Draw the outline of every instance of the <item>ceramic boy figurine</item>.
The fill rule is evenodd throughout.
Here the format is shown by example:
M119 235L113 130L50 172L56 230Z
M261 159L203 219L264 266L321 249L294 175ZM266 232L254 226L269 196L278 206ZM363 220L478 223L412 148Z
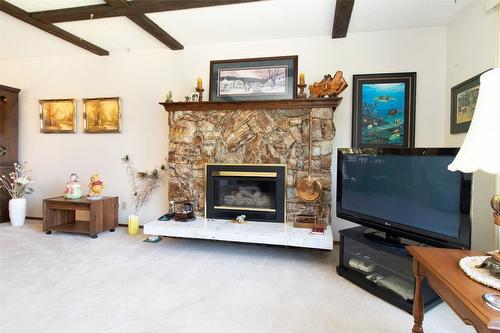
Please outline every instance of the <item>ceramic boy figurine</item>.
M64 197L68 199L78 199L82 197L82 190L80 182L78 180L78 176L76 173L72 173L69 180L66 184L66 188L64 193Z
M98 200L102 198L102 193L104 188L104 184L100 179L99 175L94 173L91 177L89 187L89 192L87 195L89 200Z

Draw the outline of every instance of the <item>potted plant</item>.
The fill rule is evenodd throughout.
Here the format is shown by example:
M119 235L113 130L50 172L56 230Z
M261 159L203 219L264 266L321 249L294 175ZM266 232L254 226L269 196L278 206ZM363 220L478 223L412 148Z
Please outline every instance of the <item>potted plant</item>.
M156 190L165 182L166 170L167 170L165 164L161 165L160 169L155 169L151 172L145 171L138 171L134 166L128 155L127 155L121 159L126 164L127 172L131 178L134 207L133 214L129 215L128 220L128 233L131 235L136 235L139 231L139 217L143 208L149 201Z
M32 182L30 175L30 170L26 170L27 164L26 161L24 164L14 163L14 171L7 176L3 174L0 178L0 189L5 188L11 197L9 201L9 214L11 225L16 227L24 225L26 214L26 199L23 197L27 194L32 193L33 189L29 186Z

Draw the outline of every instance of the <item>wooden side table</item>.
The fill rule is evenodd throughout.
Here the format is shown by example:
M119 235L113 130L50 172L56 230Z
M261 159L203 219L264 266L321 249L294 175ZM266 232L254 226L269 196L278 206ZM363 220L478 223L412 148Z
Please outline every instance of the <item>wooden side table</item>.
M413 269L415 277L415 289L413 313L414 317L413 333L423 333L422 325L424 313L423 308L422 281L425 276L429 284L466 324L473 326L477 332L484 333L500 332L500 313L488 307L481 298L484 293L495 292L495 290L472 280L463 272L459 266L460 259L466 256L482 255L466 250L434 248L430 247L408 246L406 248L413 257Z
M92 238L97 238L97 233L108 230L113 232L118 225L118 197L104 197L98 200L89 200L84 197L77 199L66 199L62 197L43 199L43 230L47 234L51 234L52 231L56 231L87 234ZM75 212L79 210L90 212L90 221L77 221Z

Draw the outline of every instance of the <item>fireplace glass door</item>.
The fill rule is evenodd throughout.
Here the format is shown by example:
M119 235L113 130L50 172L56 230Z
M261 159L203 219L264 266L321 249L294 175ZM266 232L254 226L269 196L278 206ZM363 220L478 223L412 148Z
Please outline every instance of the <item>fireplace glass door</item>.
M276 181L267 179L242 178L216 177L214 181L215 189L215 203L214 207L217 209L226 209L230 210L234 209L259 211L276 212Z
M245 215L249 221L284 222L285 192L285 181L286 167L279 165L230 165L208 164L206 175L206 214L207 218L233 219L240 215Z

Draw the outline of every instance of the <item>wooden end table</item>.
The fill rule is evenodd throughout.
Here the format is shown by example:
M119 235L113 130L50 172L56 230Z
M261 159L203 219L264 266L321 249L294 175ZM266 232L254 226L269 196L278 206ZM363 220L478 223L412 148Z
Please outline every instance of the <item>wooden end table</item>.
M497 291L472 280L463 272L459 266L460 259L467 256L485 255L480 253L465 250L412 246L405 247L413 257L413 269L415 277L415 292L413 308L414 322L412 333L423 333L422 325L424 313L423 308L422 281L425 276L429 284L466 324L472 325L479 333L500 332L500 313L490 308L482 299L482 295L486 293L493 293Z
M87 234L92 238L97 238L97 233L108 230L113 232L118 225L118 197L104 197L98 200L89 200L85 197L78 199L66 199L62 197L43 199L43 230L47 234L51 234L52 231L56 231ZM75 212L79 210L90 212L90 221L80 221L76 220Z

